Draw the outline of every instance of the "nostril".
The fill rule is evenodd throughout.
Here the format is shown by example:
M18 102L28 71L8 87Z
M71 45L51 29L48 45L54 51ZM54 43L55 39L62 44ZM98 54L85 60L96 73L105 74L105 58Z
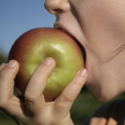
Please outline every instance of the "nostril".
M61 0L46 0L44 4L44 7L51 13L55 15L65 12L69 11L70 9L70 3L66 0L67 1Z
M49 13L50 11L50 13L55 15L59 14L63 12L63 10L59 8L53 8L55 7L51 8L53 7L47 7L49 6L45 5L44 6Z
M59 14L63 12L63 10L61 9L53 9L53 13L55 14Z

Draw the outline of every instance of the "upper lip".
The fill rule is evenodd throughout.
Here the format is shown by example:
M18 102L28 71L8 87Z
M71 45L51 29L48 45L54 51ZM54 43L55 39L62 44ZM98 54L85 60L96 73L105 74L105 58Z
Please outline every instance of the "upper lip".
M85 47L84 49L83 45L81 45L80 41L76 38L74 34L69 31L71 30L69 30L64 26L58 23L55 23L54 26L54 28L59 29L65 32L75 39L75 40L79 45L81 49L83 54L84 62L86 61L86 56Z

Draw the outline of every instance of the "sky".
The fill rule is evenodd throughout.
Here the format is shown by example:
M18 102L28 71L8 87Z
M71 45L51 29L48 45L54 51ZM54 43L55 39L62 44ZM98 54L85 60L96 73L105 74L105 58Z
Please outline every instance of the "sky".
M3 51L7 56L13 44L17 38L25 32L31 29L39 27L53 27L54 21L55 23L55 16L49 13L44 7L44 1L46 0L0 0L0 52Z

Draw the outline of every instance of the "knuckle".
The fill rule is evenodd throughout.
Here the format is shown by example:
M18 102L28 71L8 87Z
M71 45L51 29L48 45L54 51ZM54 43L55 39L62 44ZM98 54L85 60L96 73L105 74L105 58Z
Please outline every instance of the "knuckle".
M78 81L72 81L72 84L76 87L74 88L81 89L82 89L81 83L80 85Z
M35 95L31 93L26 91L24 97L25 95L25 99L29 102L33 103L37 101L35 100L39 100L38 99Z
M41 78L48 78L52 72L52 69L47 66L44 64L43 64L39 67L38 67L34 73L34 74L36 77L36 79L39 75Z
M39 67L40 67L40 69L45 70L51 67L47 65L42 63ZM39 71L40 71L41 70L39 70Z
M61 97L63 101L72 103L73 101L71 97L66 93L62 93L62 96Z
M41 65L36 69L35 74L38 75L40 74L41 75L45 76L45 72L46 74L49 68L47 67L49 66L46 66L42 64L43 65ZM43 74L43 72L44 72L44 73Z

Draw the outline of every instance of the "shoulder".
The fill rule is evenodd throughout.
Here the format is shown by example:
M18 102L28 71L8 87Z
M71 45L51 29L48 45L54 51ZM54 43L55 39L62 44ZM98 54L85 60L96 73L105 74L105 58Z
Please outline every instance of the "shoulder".
M115 100L117 101L110 102L102 106L94 112L92 116L85 122L84 121L83 125L104 125L108 124L109 125L114 125L119 124L117 125L122 125L124 124L125 116L125 100Z

